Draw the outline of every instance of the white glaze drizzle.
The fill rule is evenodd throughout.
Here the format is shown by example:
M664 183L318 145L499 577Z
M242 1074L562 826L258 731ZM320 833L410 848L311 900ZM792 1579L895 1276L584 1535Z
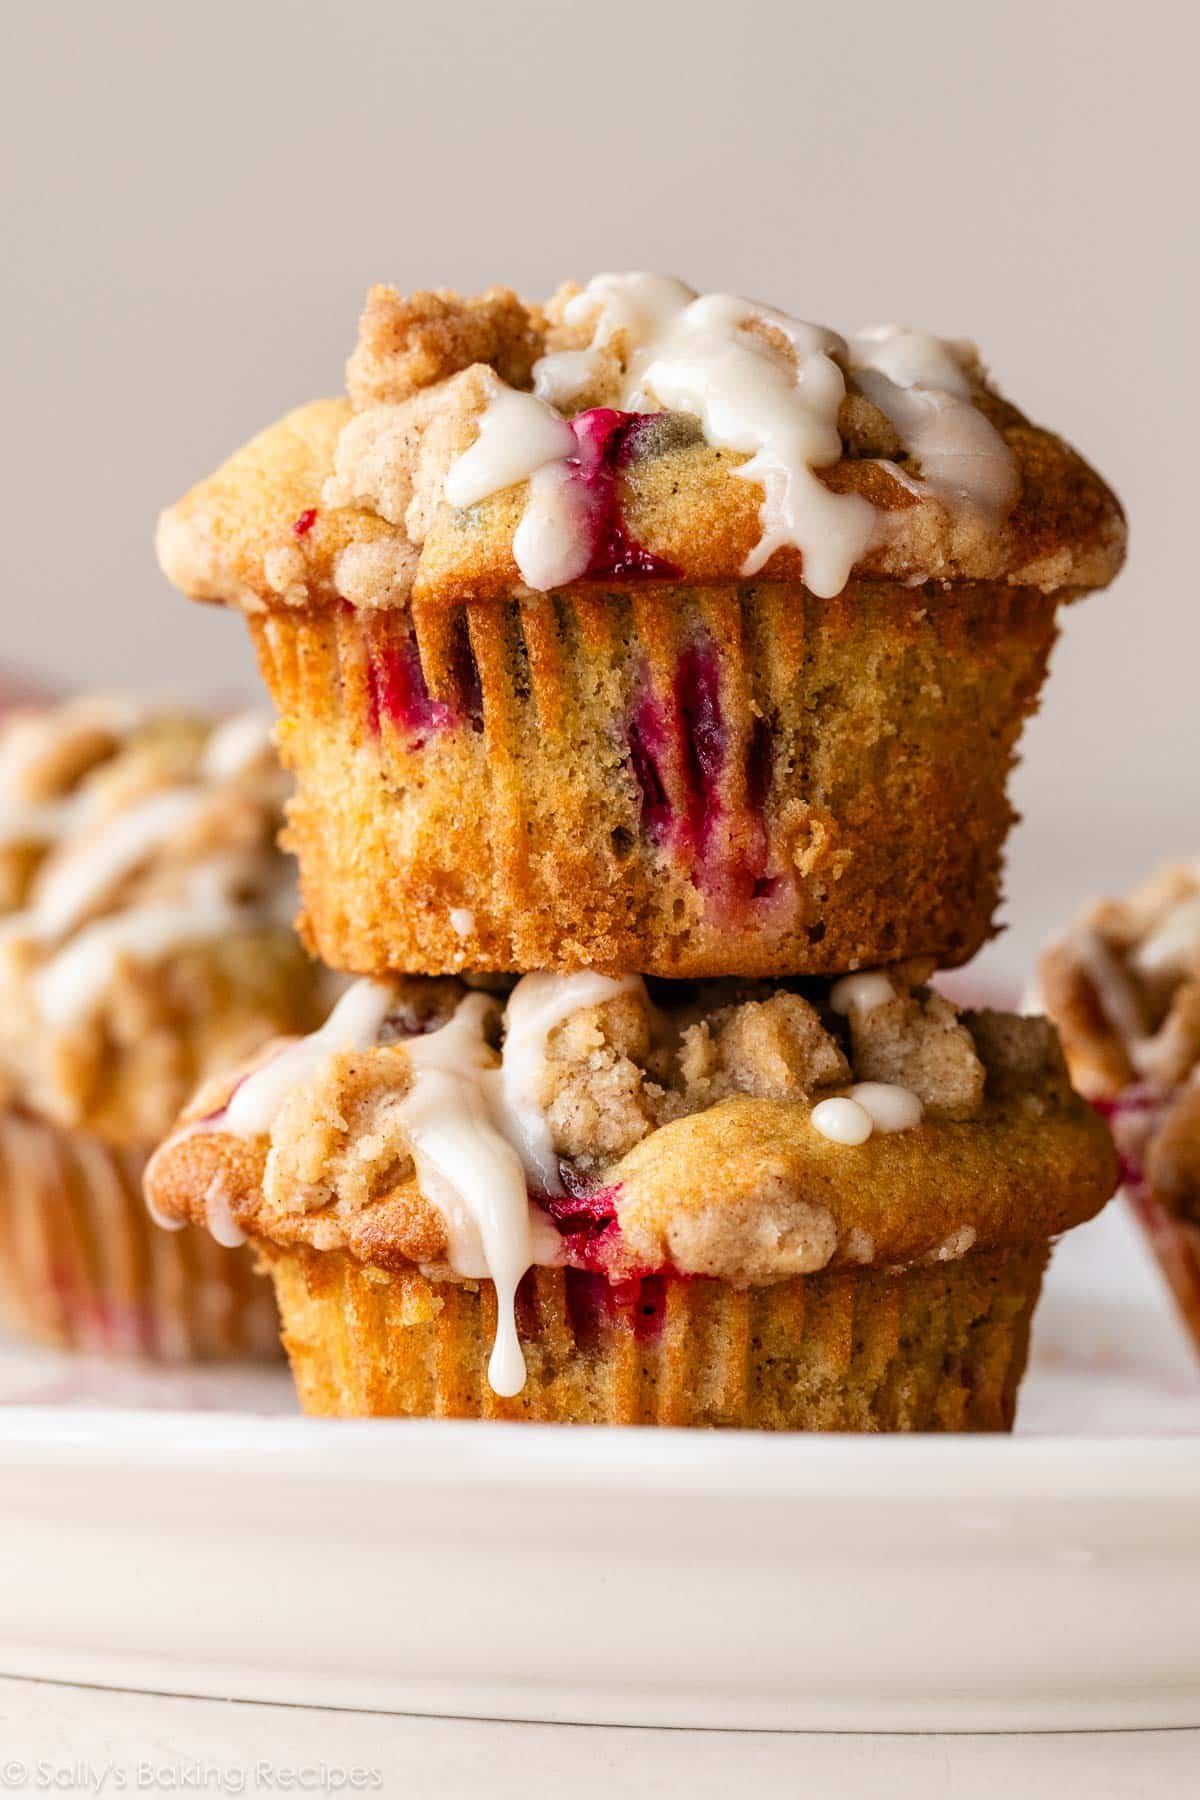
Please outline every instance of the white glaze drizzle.
M236 1249L245 1244L246 1236L234 1219L230 1196L222 1175L218 1174L213 1179L204 1196L204 1215L207 1229L216 1242L223 1248Z
M843 455L837 417L845 392L845 368L853 367L866 394L885 412L921 468L920 480L890 464L905 485L952 502L1000 513L1016 498L1016 465L1002 438L971 401L971 383L957 347L935 337L893 326L867 329L849 345L836 333L728 294L698 295L682 281L644 273L597 276L563 308L565 325L591 329L588 347L548 353L535 364L533 397L499 386L481 416L478 439L450 468L445 495L455 505L469 504L527 477L531 488L512 548L526 585L541 591L576 580L590 564L589 507L566 461L577 448L555 409L572 410L606 364L606 351L619 350L620 379L615 405L634 412L676 411L696 417L708 444L748 456L736 474L762 487L761 536L740 572L754 575L777 549L793 545L803 553L805 584L823 598L840 592L877 529L875 510L862 496L832 493L815 473Z
M1004 515L1018 496L1018 477L1014 458L1002 436L972 401L970 383L952 344L896 325L868 329L850 342L850 362L859 388L890 419L907 451L920 464L920 481L913 484L894 464L892 469L917 490L928 489L949 505L960 504L994 519Z
M860 1146L872 1135L873 1123L870 1113L855 1100L846 1096L834 1096L821 1101L812 1109L811 1121L815 1130L829 1141L848 1146Z
M0 798L0 848L21 844L48 845L62 840L85 822L89 811L87 795L75 794L55 800L19 803Z
M218 940L234 930L249 928L259 917L256 911L212 895L132 907L87 925L33 975L33 991L42 1017L51 1027L63 1029L88 1013L107 988L117 961L124 955L145 963L155 961L185 946Z
M586 492L573 480L567 463L559 459L535 470L530 479L526 503L513 540L513 556L522 578L531 589L541 592L566 585L584 574L589 564L592 548L589 527L591 511Z
M829 993L829 1005L831 1010L841 1015L847 1015L853 1010L870 1011L895 999L895 990L889 977L881 971L863 971L840 978L832 984Z
M1131 953L1130 960L1134 968L1144 977L1171 975L1194 966L1200 959L1200 893L1181 900L1171 907L1155 927Z
M374 1044L396 996L394 986L384 981L360 980L347 989L319 1030L284 1047L247 1078L234 1092L222 1117L221 1128L245 1137L269 1134L278 1111L292 1090L310 1079L329 1055L345 1049L365 1050Z
M891 1083L863 1082L851 1087L846 1095L833 1096L818 1103L812 1110L811 1121L816 1131L831 1141L852 1146L860 1145L875 1133L888 1134L912 1129L921 1124L925 1112L920 1098L908 1088Z
M468 507L497 492L529 478L539 467L573 453L577 447L574 433L560 414L537 395L517 391L499 381L479 422L479 433L474 443L453 462L446 476L444 491L446 500L455 507Z
M1145 1023L1137 993L1121 962L1098 932L1088 927L1081 927L1072 935L1071 946L1095 990L1102 1012L1130 1049L1131 1058L1136 1064L1138 1051L1146 1041Z
M251 710L232 715L218 724L209 735L201 756L201 775L205 781L221 784L236 780L269 756L273 745L273 722L269 716Z
M172 787L153 791L117 814L76 849L57 859L34 885L30 915L31 928L38 936L57 937L70 931L167 840L193 822L211 799L211 793L199 788Z
M520 1157L493 1120L484 1078L496 1062L482 1031L492 1004L485 995L475 994L463 999L451 1021L439 1030L406 1044L413 1067L413 1083L399 1110L410 1141L422 1193L441 1213L446 1224L450 1267L466 1277L491 1279L496 1292L497 1324L488 1370L489 1385L501 1396L514 1396L525 1386L526 1370L515 1322L516 1287L534 1260L533 1235L525 1172Z
M921 1125L924 1114L923 1102L916 1093L902 1085L880 1082L862 1082L852 1086L849 1091L850 1097L869 1114L875 1133L886 1134L909 1130Z
M562 1245L552 1224L529 1199L529 1185L557 1195L562 1189L541 1102L549 1036L573 1012L642 988L640 978L612 979L588 972L567 976L537 974L523 977L507 999L507 1032L500 1058L488 1043L484 1028L496 1002L481 992L465 996L448 1022L426 1035L403 1040L412 1068L412 1084L399 1107L423 1195L443 1216L447 1233L447 1260L456 1273L468 1279L491 1278L497 1293L497 1331L488 1376L496 1393L512 1396L524 1387L525 1371L515 1324L515 1293L529 1267L560 1261ZM316 1074L326 1057L340 1049L365 1049L376 1041L397 994L391 983L362 981L350 988L319 1031L282 1049L236 1089L214 1128L245 1137L269 1134L287 1095Z
M521 978L507 1000L504 1048L499 1083L499 1101L510 1140L516 1145L531 1183L540 1191L555 1196L564 1193L543 1102L548 1040L552 1032L575 1012L598 1005L624 994L644 994L644 984L639 976L611 978L589 970L569 975L534 973Z
M1094 990L1105 1018L1121 1040L1137 1075L1152 1081L1170 1080L1180 1052L1170 1012L1156 1033L1148 1031L1141 998L1130 968L1146 981L1178 974L1188 968L1200 954L1200 895L1179 900L1130 954L1128 969L1100 932L1088 926L1078 927L1067 943L1081 965Z
M6 944L24 942L61 946L34 973L31 986L42 1016L54 1028L67 1028L100 1000L121 957L151 962L183 947L283 919L287 867L270 853L217 848L185 871L182 896L108 910L116 891L168 842L198 820L220 790L248 772L270 747L270 721L257 714L237 714L214 727L200 752L195 782L152 789L104 818L104 790L83 786L58 798L41 801L24 798L39 763L80 732L109 731L118 745L151 717L145 707L119 697L89 696L12 723L0 748L0 844L27 841L61 846L37 872L27 907L0 920L0 936ZM234 899L236 892L266 889L256 900Z
M708 444L748 455L737 476L762 486L761 537L742 565L743 576L756 574L776 550L791 545L803 552L806 586L825 598L840 592L874 532L874 509L862 496L831 493L813 471L836 463L843 453L837 417L845 392L845 378L834 356L846 347L836 334L728 295L712 294L693 299L659 341L646 346L629 373L637 385L627 400L637 410L651 410L650 403L697 417ZM766 326L784 335L795 362L756 328Z
M14 802L41 797L30 791L39 762L74 735L98 732L110 734L116 742L126 737L146 720L145 706L121 695L82 695L54 706L15 715L6 722L0 743L0 795Z

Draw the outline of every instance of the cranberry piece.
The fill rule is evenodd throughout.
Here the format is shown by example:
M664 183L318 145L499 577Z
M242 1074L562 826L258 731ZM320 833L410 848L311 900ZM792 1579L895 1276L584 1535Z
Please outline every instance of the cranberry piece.
M630 413L608 408L597 408L582 412L569 422L579 447L578 454L565 459L573 480L584 489L588 502L591 549L584 580L607 577L676 580L682 575L678 566L641 546L627 531L620 509L619 478L633 451L638 435L657 415Z
M411 636L403 639L400 644L368 644L369 709L372 727L376 732L384 716L394 725L407 732L416 748L421 747L429 736L453 723L453 709L444 702L433 699L428 690L416 640Z
M311 529L319 513L316 508L307 508L299 514L292 525L292 531L295 537L300 538L306 535Z

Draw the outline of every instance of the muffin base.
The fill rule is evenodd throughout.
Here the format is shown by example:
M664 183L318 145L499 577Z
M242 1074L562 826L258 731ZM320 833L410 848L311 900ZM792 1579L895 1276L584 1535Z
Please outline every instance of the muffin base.
M196 1226L168 1233L151 1222L141 1193L145 1155L114 1150L94 1136L11 1111L0 1113L0 1318L8 1328L44 1344L94 1354L168 1361L278 1358L278 1321L269 1285L256 1270L250 1249L226 1250Z
M1200 1224L1181 1218L1169 1209L1150 1191L1130 1190L1130 1203L1144 1230L1185 1325L1200 1356Z
M677 977L830 973L928 955L945 967L969 958L990 933L1010 812L1005 785L1023 719L1034 709L1054 636L1056 596L984 583L925 591L857 580L833 601L818 601L796 582L712 589L647 585L634 593L571 589L560 596L383 611L273 609L251 621L264 676L283 715L280 749L299 779L287 840L300 859L307 942L324 961L353 973L488 971L590 967Z
M517 1317L529 1377L521 1395L504 1399L490 1390L485 1375L497 1312L491 1283L435 1282L418 1272L390 1273L358 1263L347 1254L260 1245L274 1280L289 1358L304 1411L314 1415L476 1417L526 1421L841 1431L997 1431L1010 1430L1048 1245L899 1270L841 1269L762 1288L739 1290L715 1280L660 1276L611 1287L599 1277L568 1270L535 1269L521 1286Z

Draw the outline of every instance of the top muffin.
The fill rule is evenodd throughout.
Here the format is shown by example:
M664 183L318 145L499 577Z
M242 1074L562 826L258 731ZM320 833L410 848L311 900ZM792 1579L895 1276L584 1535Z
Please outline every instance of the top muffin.
M728 295L700 295L672 278L632 273L565 285L544 308L497 287L477 297L371 289L348 368L349 399L305 406L252 442L218 478L163 515L158 546L168 575L194 597L254 606L342 601L374 607L556 590L580 581L802 579L824 599L841 592L852 573L903 580L1001 579L1047 591L1103 586L1123 560L1124 521L1108 489L1062 440L1031 425L989 386L974 346L896 327L871 328L850 339Z
M831 971L918 954L962 961L989 932L1008 811L1003 786L1022 720L1037 701L1057 601L1108 581L1123 558L1124 520L1110 491L1062 441L1030 425L989 386L972 348L889 326L846 339L767 307L642 274L565 287L543 308L496 288L477 298L372 290L349 368L349 401L317 401L264 433L162 517L158 543L165 570L188 594L245 608L285 723L281 745L300 776L293 825L310 939L326 959L360 972L593 967L684 975Z

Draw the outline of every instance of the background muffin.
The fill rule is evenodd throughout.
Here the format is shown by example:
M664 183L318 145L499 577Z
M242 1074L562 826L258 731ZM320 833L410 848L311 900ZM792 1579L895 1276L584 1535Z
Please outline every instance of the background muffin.
M275 1335L268 1293L243 1255L233 1257L197 1232L166 1237L147 1220L139 1188L145 1159L197 1082L278 1033L307 1029L319 1015L318 977L287 923L292 904L290 868L274 846L285 786L263 720L243 715L219 723L110 696L85 696L59 705L11 713L0 729L0 1189L0 1291L9 1320L47 1340L97 1349L179 1356L269 1351Z
M1005 784L1022 723L1036 703L1060 601L1110 580L1123 557L1124 520L1110 491L1064 443L1031 425L992 391L971 348L892 329L847 341L774 312L649 277L604 278L538 309L499 289L474 299L373 290L350 369L350 403L321 402L289 415L163 516L159 556L184 591L244 607L283 720L281 750L299 776L290 834L301 863L307 937L330 963L364 973L590 967L677 976L830 972L919 953L958 963L986 939L998 895L1000 851L1011 819ZM731 358L730 408L712 406L702 378Z
M206 1086L151 1163L147 1188L160 1214L241 1229L262 1249L274 1276L300 1399L311 1412L438 1415L817 1429L998 1429L1010 1426L1033 1307L1053 1236L1097 1211L1114 1186L1114 1157L1104 1126L1070 1089L1051 1027L1001 1014L960 1015L910 970L827 983L644 984L640 978L526 976L506 998L440 979L358 983L319 1033Z
M1125 898L1092 903L1068 934L1045 952L1041 964L1042 997L1047 1011L1057 1021L1074 1080L1110 1122L1118 1146L1126 1188L1197 1344L1200 1349L1200 860L1168 864Z

